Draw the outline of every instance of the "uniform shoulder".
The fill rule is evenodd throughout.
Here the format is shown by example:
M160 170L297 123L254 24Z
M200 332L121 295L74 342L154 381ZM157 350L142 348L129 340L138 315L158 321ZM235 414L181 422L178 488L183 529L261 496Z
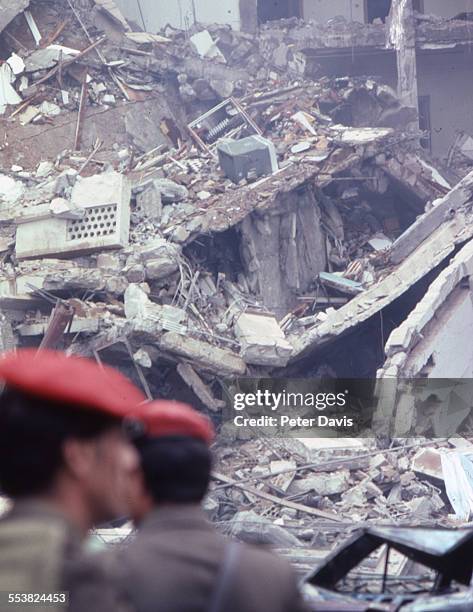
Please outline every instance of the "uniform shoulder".
M241 552L243 564L251 564L251 566L267 568L268 572L276 573L279 575L284 575L293 576L293 571L289 563L275 552L267 547L247 544L242 544Z

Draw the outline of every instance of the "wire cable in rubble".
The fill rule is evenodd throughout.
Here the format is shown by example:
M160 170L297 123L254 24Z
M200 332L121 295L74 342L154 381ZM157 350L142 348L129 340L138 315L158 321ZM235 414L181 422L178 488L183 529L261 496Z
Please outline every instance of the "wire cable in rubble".
M144 30L146 32L148 31L144 17L140 0L136 0L138 9L140 15Z

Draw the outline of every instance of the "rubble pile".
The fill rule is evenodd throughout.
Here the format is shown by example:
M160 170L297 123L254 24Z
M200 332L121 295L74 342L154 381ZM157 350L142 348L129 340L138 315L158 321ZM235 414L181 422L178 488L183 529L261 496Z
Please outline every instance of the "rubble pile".
M6 135L2 151L0 231L0 303L3 313L1 347L39 342L111 361L137 380L149 395L175 395L185 381L186 393L203 408L218 413L222 403L220 382L228 376L268 374L289 364L298 353L298 341L327 322L331 314L375 286L394 268L388 250L429 203L445 195L451 186L418 149L416 134L402 131L409 113L389 87L371 78L308 78L288 60L273 68L268 53L282 54L282 37L274 29L305 41L315 24L283 23L263 28L261 40L223 27L196 27L188 34L168 30L163 35L134 32L113 3L63 1L44 10L32 2L27 13L20 13L1 34L7 46L4 74L11 97L3 106ZM236 182L223 168L219 143L248 137L271 148L271 167L251 168Z
M302 574L323 559L329 550L362 526L375 525L430 525L453 526L458 524L447 496L440 459L442 453L471 452L471 442L464 439L433 442L420 438L416 440L400 440L387 450L373 440L332 440L290 439L271 439L243 442L237 447L219 446L216 450L217 461L212 489L206 502L206 510L224 533L230 533L245 541L263 543L277 548L292 561Z
M455 494L444 482L440 452L435 457L433 471L422 447L456 450L457 441L358 440L242 439L221 421L229 380L236 377L300 376L341 377L336 358L352 378L364 364L363 376L423 375L436 364L427 351L411 358L454 287L469 281L473 232L473 174L469 174L458 184L419 147L421 134L411 130L412 112L389 86L374 77L315 78L308 48L347 46L355 35L359 44L385 46L385 24L356 25L337 18L324 25L289 20L264 26L257 37L222 26L195 26L187 33L169 29L159 34L135 31L111 1L65 0L47 3L14 1L2 24L0 190L0 352L18 346L57 347L115 365L141 386L149 398L170 397L190 402L211 416L221 433L213 484L205 509L222 530L242 539L272 544L305 572L361 523L458 525L461 507L450 517ZM448 165L455 167L473 151L467 138L461 138L452 151Z

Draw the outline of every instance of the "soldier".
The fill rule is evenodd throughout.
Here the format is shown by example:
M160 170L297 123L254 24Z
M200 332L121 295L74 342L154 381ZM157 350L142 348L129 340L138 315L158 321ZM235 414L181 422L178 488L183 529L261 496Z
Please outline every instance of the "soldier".
M26 605L15 609L52 610L40 605L57 602L57 609L63 609L63 595L49 596L61 592L69 592L69 610L102 612L128 610L129 606L117 596L116 588L104 565L82 552L82 540L94 525L119 517L127 512L128 479L138 466L138 455L122 430L122 419L145 399L141 392L120 373L83 358L69 357L55 351L22 349L0 358L0 380L6 384L0 399L0 491L13 501L12 509L0 519L0 590L2 597L17 597L11 601L28 604L28 594L40 595L36 606Z
M122 583L138 612L154 612L158 610L173 612L296 612L304 609L292 571L285 562L268 551L233 542L220 535L206 519L200 505L207 491L211 473L211 454L209 449L214 433L210 422L187 405L166 401L157 401L144 406L140 418L145 428L135 441L141 460L141 473L135 480L131 501L132 516L139 529L135 539L121 552L118 560Z

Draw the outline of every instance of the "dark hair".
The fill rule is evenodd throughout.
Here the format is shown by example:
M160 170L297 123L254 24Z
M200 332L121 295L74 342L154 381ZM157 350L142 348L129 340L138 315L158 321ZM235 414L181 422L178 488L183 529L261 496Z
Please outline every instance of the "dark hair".
M137 439L135 443L140 456L146 486L155 503L199 503L204 497L207 491L210 480L212 461L211 454L206 444L202 441L193 438L180 436L171 436L160 438L152 438L144 437Z
M108 415L73 405L51 401L47 399L31 396L13 388L7 388L0 396L0 490L8 496L21 497L46 493L53 483L58 471L63 464L63 442L69 438L92 439L119 425L119 421Z

